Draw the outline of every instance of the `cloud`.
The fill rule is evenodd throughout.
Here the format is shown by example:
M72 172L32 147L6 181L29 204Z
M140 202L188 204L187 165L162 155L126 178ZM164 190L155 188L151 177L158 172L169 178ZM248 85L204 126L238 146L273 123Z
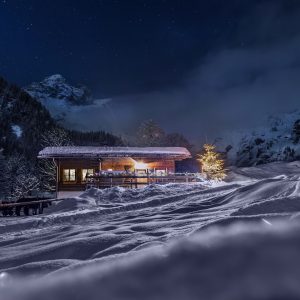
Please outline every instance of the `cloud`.
M52 115L55 118L65 125L66 127L83 131L98 130L112 130L114 125L114 117L113 113L110 108L112 100L108 98L104 99L95 99L92 104L84 105L75 105L71 103L61 99L48 98L40 101L45 105Z
M221 135L224 131L242 128L250 128L263 124L269 115L288 111L300 108L300 86L299 82L300 74L300 10L284 5L288 2L276 1L265 1L262 5L256 6L250 14L240 21L240 29L231 43L212 50L194 69L179 88L145 94L122 97L114 100L116 107L125 107L135 117L124 124L123 129L133 130L137 123L144 119L153 118L169 131L180 131L195 141L202 140L207 136L214 137ZM245 44L245 40L249 41Z
M224 131L255 127L264 123L268 115L300 109L300 29L300 2L276 0L272 1L267 0L251 5L252 9L247 10L244 16L236 21L236 29L228 39L222 39L222 43L214 46L205 56L201 58L189 75L184 77L180 86L170 89L143 94L129 95L122 97L115 97L108 101L101 101L89 106L68 108L65 119L69 126L82 130L108 130L118 134L134 133L139 123L150 118L155 120L168 131L177 131L184 134L195 142L201 142L208 137L212 139L222 135Z

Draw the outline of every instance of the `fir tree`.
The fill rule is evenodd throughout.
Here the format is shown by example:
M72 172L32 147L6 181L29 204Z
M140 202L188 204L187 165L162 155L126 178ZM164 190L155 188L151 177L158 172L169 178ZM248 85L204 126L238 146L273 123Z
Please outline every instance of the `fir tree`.
M198 159L200 162L202 167L202 171L208 179L216 180L220 180L224 179L226 175L224 167L224 160L220 158L220 154L215 150L215 145L206 144L202 147L204 148L204 152L201 156L200 154Z
M140 126L137 131L136 138L136 145L139 146L145 147L150 146L148 147L155 146L161 146L164 144L165 138L165 133L163 129L156 123L152 120L148 120L143 122Z

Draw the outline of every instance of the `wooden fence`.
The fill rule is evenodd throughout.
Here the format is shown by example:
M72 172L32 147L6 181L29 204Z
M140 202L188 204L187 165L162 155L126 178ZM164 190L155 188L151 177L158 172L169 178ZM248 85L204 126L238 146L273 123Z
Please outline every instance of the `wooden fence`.
M114 174L98 175L87 175L86 186L87 189L92 187L101 188L106 188L110 187L119 186L129 188L135 188L152 184L157 184L180 183L187 183L200 181L196 174L192 174L188 173L188 174L171 174L163 176L155 175L138 175L128 174L130 175L122 174L118 175Z
M27 201L17 202L2 202L0 205L0 213L4 216L19 216L23 215L27 216L31 214L33 215L42 214L45 208L49 207L52 203L54 201L60 201L60 199L45 199L30 201L32 199L28 198Z

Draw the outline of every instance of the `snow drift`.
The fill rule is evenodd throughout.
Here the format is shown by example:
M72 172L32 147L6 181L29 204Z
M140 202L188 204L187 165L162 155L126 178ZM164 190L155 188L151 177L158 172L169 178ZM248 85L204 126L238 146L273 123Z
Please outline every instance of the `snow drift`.
M300 264L297 258L300 248L299 225L292 224L288 225L277 224L271 228L255 226L250 229L244 225L235 225L225 230L213 229L180 241L167 247L157 247L139 254L110 262L97 262L78 269L67 268L64 272L39 279L20 282L13 292L9 292L9 287L3 291L6 300L21 299L27 300L52 299L104 299L108 300L127 299L215 299L225 300L256 299L299 299L300 293L299 281L300 275Z
M299 184L299 162L289 163L275 163L263 166L232 170L227 182L215 185L191 184L172 184L165 186L154 185L141 189L128 190L120 188L102 190L92 189L75 198L67 199L53 206L47 215L17 218L2 218L0 226L0 299L87 299L126 299L300 299L300 289L298 283L300 279L298 256L300 245L299 232L300 226L298 213L300 209Z

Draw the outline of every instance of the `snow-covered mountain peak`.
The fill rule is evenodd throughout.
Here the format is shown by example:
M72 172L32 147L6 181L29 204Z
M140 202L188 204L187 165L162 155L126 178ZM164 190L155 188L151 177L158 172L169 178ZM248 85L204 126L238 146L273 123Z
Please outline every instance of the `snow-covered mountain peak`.
M47 85L50 86L55 86L59 84L64 84L66 83L66 79L60 74L56 74L49 76L45 78L42 82Z
M33 83L23 89L42 104L50 113L53 119L54 119L66 128L82 130L92 130L96 131L105 128L109 128L111 123L113 122L111 118L111 111L107 109L107 103L111 101L111 99L98 99L93 97L90 91L87 87L80 85L72 85L60 74L54 74L43 79L42 81ZM87 123L87 116L89 116L89 119ZM92 119L91 116L95 116Z
M35 82L24 88L25 92L26 91L32 96L43 103L47 107L48 101L63 100L67 103L64 104L85 105L93 103L91 93L87 87L78 85L79 86L74 86L68 83L66 79L62 75L58 74L54 74L45 78L40 82Z

